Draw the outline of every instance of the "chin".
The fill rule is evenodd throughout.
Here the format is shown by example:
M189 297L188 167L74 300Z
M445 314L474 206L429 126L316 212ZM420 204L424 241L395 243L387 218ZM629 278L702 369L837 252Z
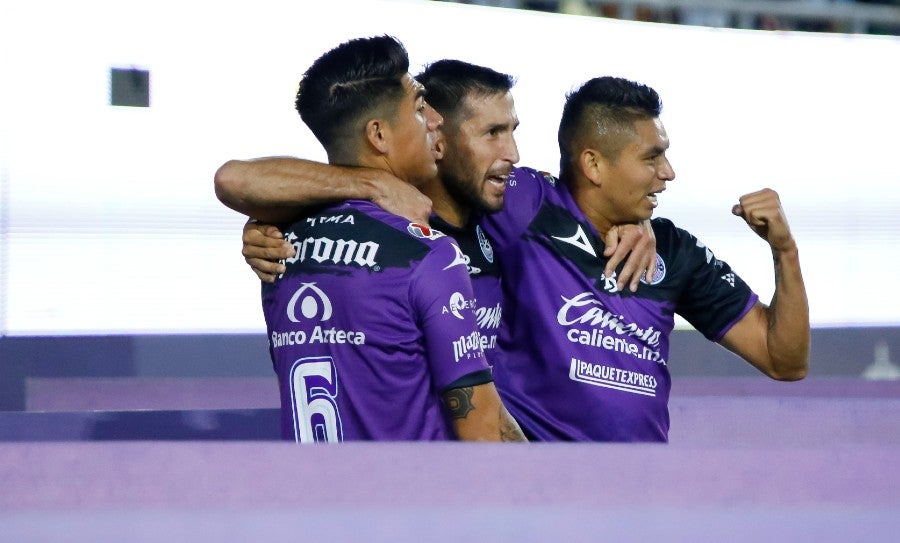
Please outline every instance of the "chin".
M494 213L502 210L504 203L504 198L487 198L483 197L478 199L477 204L479 209L486 213Z

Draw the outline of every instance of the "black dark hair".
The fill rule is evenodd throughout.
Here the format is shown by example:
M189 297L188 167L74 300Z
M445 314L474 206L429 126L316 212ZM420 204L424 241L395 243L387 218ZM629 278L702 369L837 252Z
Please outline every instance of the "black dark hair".
M467 95L486 96L508 92L516 82L512 76L481 66L458 60L446 59L431 63L416 79L426 87L428 103L448 121L457 115Z
M662 110L662 104L658 93L646 85L621 78L606 76L589 80L576 90L567 95L559 127L558 138L561 159L560 166L561 177L565 177L564 173L570 167L586 141L596 141L596 136L600 135L603 140L598 150L610 160L615 160L622 148L620 134L634 133L633 125L636 120L657 118Z
M409 59L406 49L395 37L385 36L354 39L341 44L318 58L304 74L296 96L295 105L302 119L327 150L355 141L356 129L353 121L380 107L389 106L395 109L404 95L402 79L409 71Z

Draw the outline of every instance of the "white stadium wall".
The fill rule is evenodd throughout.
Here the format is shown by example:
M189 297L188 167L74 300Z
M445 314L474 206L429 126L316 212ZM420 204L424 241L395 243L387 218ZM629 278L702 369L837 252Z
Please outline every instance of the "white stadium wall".
M282 154L323 160L324 154L292 109L298 76L323 51L349 38L387 33L399 37L410 51L414 72L430 61L451 57L487 65L517 76L516 105L522 123L518 133L522 164L557 172L556 125L566 91L591 77L610 74L643 81L660 91L677 179L661 197L658 212L692 231L768 299L774 289L768 248L728 211L739 195L767 186L779 191L800 246L815 327L895 326L900 324L900 299L892 279L900 265L900 170L897 163L900 38L890 37L758 32L640 23L420 1L242 2L137 2L36 0L6 4L0 17L0 309L0 336L62 335L254 333L264 331L257 282L239 255L242 217L219 204L212 191L213 171L227 159ZM109 69L131 67L150 71L150 108L109 106Z

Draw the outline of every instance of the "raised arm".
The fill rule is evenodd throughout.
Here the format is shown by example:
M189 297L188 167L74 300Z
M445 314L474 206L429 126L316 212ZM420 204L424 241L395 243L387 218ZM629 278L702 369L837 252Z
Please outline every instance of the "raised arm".
M454 428L460 440L469 441L486 441L519 442L527 441L517 422L511 416L503 404L493 383L490 382L473 386L454 388L444 393L443 401L451 417Z
M431 201L415 188L383 170L337 166L291 157L271 157L251 160L231 160L222 165L214 175L215 194L221 202L230 208L258 220L275 224L289 222L297 218L305 207L347 199L367 199L388 211L416 222L427 223L431 210Z
M810 343L810 331L808 301L800 266L798 249L790 230L777 193L769 188L740 197L740 203L732 208L732 213L744 219L751 229L769 244L773 255L775 278L775 291L769 306L759 303L726 333L720 343L746 360L770 377L780 380L800 380L807 375Z

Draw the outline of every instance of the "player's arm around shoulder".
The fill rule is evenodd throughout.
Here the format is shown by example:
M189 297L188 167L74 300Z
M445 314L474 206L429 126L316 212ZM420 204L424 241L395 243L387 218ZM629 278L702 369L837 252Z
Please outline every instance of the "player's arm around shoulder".
M372 168L338 166L292 157L267 157L250 160L230 160L219 167L214 176L214 187L217 198L228 207L255 219L272 224L287 223L295 220L310 206L326 204L348 199L363 199L371 201L389 212L420 222L427 222L431 211L431 201L414 187L385 171Z
M739 203L733 207L732 213L743 219L753 231L769 244L773 255L775 278L775 292L769 305L758 303L722 337L721 344L741 356L764 373L773 379L789 381L803 379L807 375L810 344L810 331L808 301L799 261L799 252L796 242L791 233L777 193L769 188L742 196Z
M452 388L444 393L442 397L445 406L451 417L455 432L460 440L471 441L523 442L527 441L521 429L502 403L492 381L477 385Z

